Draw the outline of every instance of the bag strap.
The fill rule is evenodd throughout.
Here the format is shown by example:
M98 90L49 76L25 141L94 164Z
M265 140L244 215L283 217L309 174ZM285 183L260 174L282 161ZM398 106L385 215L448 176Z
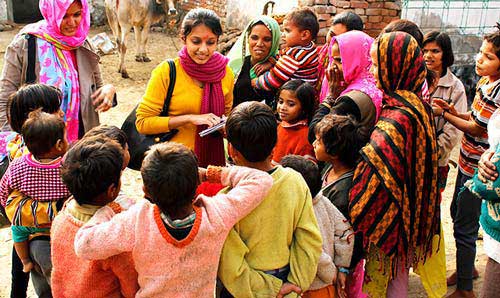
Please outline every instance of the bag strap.
M167 61L169 65L169 84L166 97L164 103L160 116L168 116L168 112L173 92L174 86L175 88L176 76L176 69L175 65L174 60L171 59L167 60Z
M28 84L35 83L35 82L37 78L35 73L36 51L36 38L33 34L28 34L28 44L27 69L25 81Z

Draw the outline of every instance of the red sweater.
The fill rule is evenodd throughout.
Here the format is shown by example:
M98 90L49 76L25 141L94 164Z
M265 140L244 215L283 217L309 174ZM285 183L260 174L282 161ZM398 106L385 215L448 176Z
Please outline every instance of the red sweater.
M64 297L73 298L83 297L102 298L123 298L134 297L139 288L137 278L137 273L134 268L134 263L130 253L124 253L103 260L93 261L84 260L76 256L74 249L74 239L78 229L85 223L78 220L64 210L58 214L53 222L51 232L51 256L53 267L51 277L51 281L52 293L54 298Z
M277 132L277 143L273 152L273 163L280 163L282 158L287 155L292 154L303 156L316 162L313 146L308 141L308 125L306 120L291 124L283 121L279 124Z

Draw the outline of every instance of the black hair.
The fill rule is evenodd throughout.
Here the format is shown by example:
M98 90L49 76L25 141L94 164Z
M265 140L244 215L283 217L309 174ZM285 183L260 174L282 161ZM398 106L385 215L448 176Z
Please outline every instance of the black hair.
M291 22L301 30L309 30L311 34L312 40L315 40L319 31L319 25L317 17L315 13L311 9L307 7L302 7L304 8L299 8L292 11L286 15L285 19Z
M25 85L20 88L14 93L9 96L7 107L7 118L11 127L15 132L20 133L23 125L27 118L29 113L41 107L42 111L47 113L52 114L60 110L62 94L56 87L43 84L31 84L29 85Z
M307 119L308 123L311 121L314 114L316 101L316 94L315 90L313 86L306 82L301 80L295 79L286 82L280 89L278 95L284 90L288 90L294 92L296 98L300 101L301 105L302 113L299 120Z
M58 140L63 140L66 128L65 123L61 118L56 115L43 112L39 109L29 113L28 118L24 123L22 127L21 132L24 141L30 153L32 153L36 158L40 158L44 154L48 153L56 145Z
M270 107L263 103L252 101L254 102L244 102L235 107L228 117L225 127L226 127L227 139L230 144L243 155L246 160L250 162L260 162L266 160L271 154L277 142L277 124L276 119Z
M400 20L395 20L389 23L382 31L382 33L389 33L399 31L405 32L411 35L417 42L421 49L423 45L424 36L418 25L413 22L406 19L398 19Z
M79 204L94 204L94 200L100 195L106 192L111 185L119 186L123 162L123 150L119 144L115 141L103 136L96 136L84 138L75 143L68 151L65 156L61 170L61 176L68 189Z
M328 114L316 125L315 132L322 141L328 154L334 156L338 156L342 163L352 168L356 166L359 158L359 150L369 141L369 133L367 128L361 124L350 115L342 115Z
M332 22L332 25L341 24L345 25L347 29L347 31L357 30L362 31L364 26L363 22L360 16L357 14L351 11L345 11L335 16Z
M200 25L204 25L211 29L211 30L218 38L223 32L220 19L214 11L208 9L202 8L196 8L189 11L184 18L181 27L181 37L186 38L190 34L194 27Z
M495 32L488 34L484 36L484 40L485 40L492 44L495 52L495 54L500 60L500 23L497 22L496 24L496 28L497 30Z
M424 35L423 44L424 48L427 43L434 42L440 47L443 53L442 56L442 60L443 74L446 73L447 68L453 65L454 61L454 57L451 40L448 34L444 32L434 31L430 31Z
M164 214L175 214L187 205L191 203L194 198L197 187L199 183L198 168L198 162L196 157L192 151L184 145L173 142L167 142L152 146L148 152L143 162L141 169L141 173L145 189L151 202L157 205Z
M423 48L424 40L424 36L417 24L409 20L405 19L398 19L400 20L395 20L391 22L382 30L381 34L385 33L389 33L399 31L407 33L413 37L417 42L421 50ZM437 73L431 70L426 67L427 71L426 78L427 84L432 87L438 79L439 80Z
M127 135L119 128L115 126L102 124L89 130L83 137L84 138L98 136L104 136L109 138L119 143L123 149L126 149L128 140L127 139Z
M321 177L318 166L313 162L302 156L296 155L287 155L283 157L280 163L284 167L292 168L293 169L301 174L307 184L313 198L318 194L321 189L322 182Z

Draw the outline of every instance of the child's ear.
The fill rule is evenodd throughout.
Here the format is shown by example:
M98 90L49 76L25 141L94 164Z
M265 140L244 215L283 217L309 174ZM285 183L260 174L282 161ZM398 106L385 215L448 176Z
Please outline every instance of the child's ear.
M143 184L142 189L144 193L145 198L149 198L151 197L147 190L145 186Z
M108 187L107 192L107 196L110 200L111 201L115 199L118 195L120 191L121 186L121 182L119 180L118 185L113 184Z
M228 143L228 154L230 158L234 160L234 150L235 150L233 146L230 144L232 143Z
M310 30L302 30L301 33L301 40L312 40L312 35Z
M243 158L242 154L235 148L229 143L228 146L228 153L229 155L236 164L239 164Z
M55 148L58 149L56 150L60 152L64 150L64 141L62 139L58 139L55 145Z

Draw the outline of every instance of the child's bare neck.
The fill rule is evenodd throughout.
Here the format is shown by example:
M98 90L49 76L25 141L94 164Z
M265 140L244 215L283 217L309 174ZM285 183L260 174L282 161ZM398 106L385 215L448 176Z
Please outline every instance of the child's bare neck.
M180 210L178 210L175 212L167 212L167 213L171 220L183 219L187 217L192 214L194 209L193 208L192 204L188 204L190 205L186 206Z
M346 165L341 162L335 160L331 162L332 166L332 168L329 172L327 180L328 182L336 180L346 173L353 170L353 168Z
M49 163L61 157L61 155L53 152L52 151L47 153L38 155L39 156L33 156L38 162L43 163Z
M238 165L245 166L251 168L257 169L263 171L268 172L274 169L276 167L272 164L271 159L271 157L270 157L265 160L260 162L255 162L243 161Z
M305 47L311 44L312 40L307 40L309 41L305 41L299 44L296 44L292 46L289 46L289 48L296 47Z
M489 82L487 83L492 83L500 79L500 73L497 74L488 76L488 78Z

